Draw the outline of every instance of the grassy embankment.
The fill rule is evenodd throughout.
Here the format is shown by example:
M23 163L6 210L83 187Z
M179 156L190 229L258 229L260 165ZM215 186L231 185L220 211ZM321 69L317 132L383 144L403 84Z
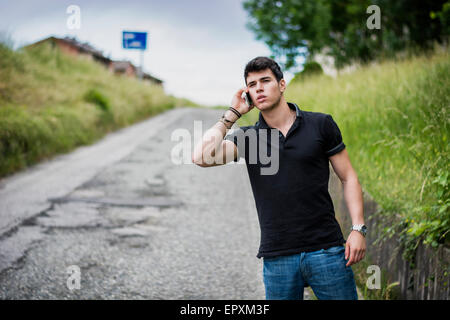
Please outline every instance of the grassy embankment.
M124 127L174 107L188 104L194 106L189 101L166 95L162 87L123 76L114 75L101 65L84 57L72 57L63 54L58 50L45 45L25 50L14 51L0 43L0 178L56 154L68 152L78 146L92 143L111 131Z
M405 248L404 257L414 263L412 258L417 244L422 241L434 247L444 243L449 246L450 240L449 153L450 101L450 61L448 51L438 51L430 56L420 56L394 61L388 61L361 68L350 74L343 74L334 79L323 75L315 76L289 84L286 94L287 101L296 102L303 110L323 112L331 114L339 126L350 157L364 190L369 193L380 206L379 214L386 217L386 223L383 230L383 239L395 233L399 235ZM240 125L254 124L260 111L253 110L242 119Z

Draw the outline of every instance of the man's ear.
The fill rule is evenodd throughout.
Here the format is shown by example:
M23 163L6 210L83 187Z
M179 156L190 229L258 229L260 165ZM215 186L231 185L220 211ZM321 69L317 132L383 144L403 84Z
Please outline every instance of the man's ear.
M281 92L283 93L286 89L286 83L284 79L284 78L280 80L279 83L279 87Z

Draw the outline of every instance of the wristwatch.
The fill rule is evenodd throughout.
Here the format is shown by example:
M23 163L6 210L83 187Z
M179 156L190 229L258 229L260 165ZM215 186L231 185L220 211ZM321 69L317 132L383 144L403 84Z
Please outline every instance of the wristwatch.
M353 231L354 230L359 232L365 237L367 232L367 228L366 225L362 224L358 224L356 225L352 225L351 230L349 231Z

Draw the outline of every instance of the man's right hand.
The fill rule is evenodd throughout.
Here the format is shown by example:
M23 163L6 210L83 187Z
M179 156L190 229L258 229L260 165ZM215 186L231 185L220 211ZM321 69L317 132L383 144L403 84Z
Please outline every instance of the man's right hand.
M242 96L244 92L248 94L248 88L246 87L242 88L236 92L232 99L231 106L238 111L242 115L250 111L254 106L255 105L253 105L249 107L246 102L244 98Z

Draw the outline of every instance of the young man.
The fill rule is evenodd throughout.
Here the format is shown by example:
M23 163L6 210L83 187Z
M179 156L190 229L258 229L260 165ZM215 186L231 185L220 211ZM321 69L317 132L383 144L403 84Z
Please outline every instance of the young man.
M205 133L202 140L194 149L191 161L202 167L221 165L241 157L245 158L257 210L261 232L261 241L257 258L263 258L263 271L266 299L303 299L303 287L310 286L318 299L358 299L351 265L363 259L366 249L362 191L356 174L351 164L339 129L331 115L301 110L296 104L286 102L283 94L287 86L277 62L265 57L257 57L247 64L244 74L247 87L240 89L233 97L231 106L217 123ZM346 242L335 217L333 204L328 191L329 162L343 184L345 200L351 216L353 226ZM234 122L242 115L250 111L254 107L260 110L259 121L252 126L242 127L223 138ZM261 169L267 167L267 154L263 154L264 145L273 158L278 161L276 171L269 174L262 174ZM242 97L244 92L249 94L253 104L249 106ZM250 131L256 139L245 139L251 137ZM267 131L278 133L271 136Z

